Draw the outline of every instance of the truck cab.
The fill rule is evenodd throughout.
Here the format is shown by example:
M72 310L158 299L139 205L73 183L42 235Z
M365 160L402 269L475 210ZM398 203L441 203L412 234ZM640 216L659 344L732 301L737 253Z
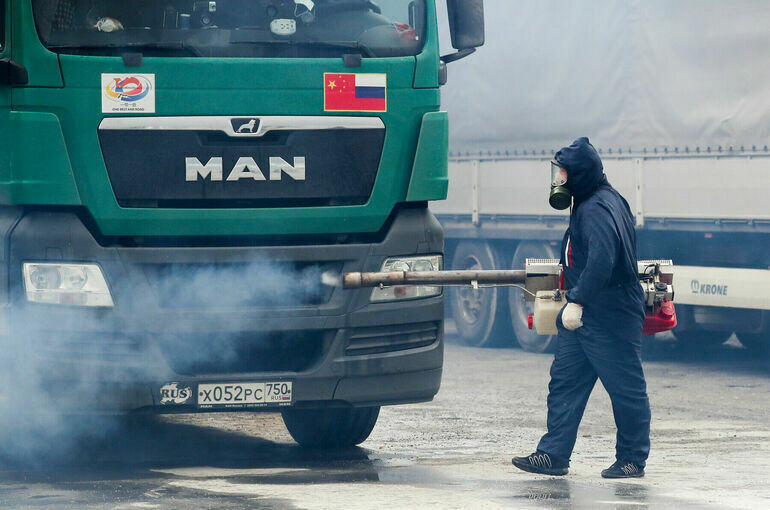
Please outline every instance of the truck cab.
M292 435L303 444L347 445L363 441L374 426L380 405L427 401L439 390L443 355L443 297L439 287L345 291L338 285L342 272L395 268L440 269L443 262L443 233L426 202L446 198L448 121L438 99L446 67L439 54L436 5L430 0L259 0L96 2L89 0L0 0L0 133L0 227L3 257L0 272L3 331L11 348L25 351L24 370L34 374L49 404L66 411L75 408L141 412L280 410ZM482 2L449 2L450 28L461 57L483 43Z

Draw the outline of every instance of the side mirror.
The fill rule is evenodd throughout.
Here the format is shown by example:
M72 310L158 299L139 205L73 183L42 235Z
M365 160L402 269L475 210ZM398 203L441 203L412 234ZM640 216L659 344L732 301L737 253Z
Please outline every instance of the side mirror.
M26 68L20 64L8 58L0 59L0 85L8 85L12 86L25 85L28 83L28 74Z
M453 47L461 52L465 50L471 50L483 45L485 41L485 34L483 0L447 0L447 7L451 39Z

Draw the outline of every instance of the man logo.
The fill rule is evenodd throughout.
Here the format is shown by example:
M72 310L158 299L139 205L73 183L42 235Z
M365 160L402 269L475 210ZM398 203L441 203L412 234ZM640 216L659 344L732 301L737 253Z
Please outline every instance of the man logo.
M215 182L220 182L224 180L223 163L223 157L211 157L205 165L196 157L185 157L186 181L191 182L197 181L199 177ZM281 181L283 173L296 181L305 181L305 157L293 157L293 165L280 157L269 157L269 181ZM250 179L256 181L264 181L268 180L255 160L250 157L240 157L228 174L226 181L238 181L242 179Z
M236 119L231 119L231 124L234 132L238 134L255 134L259 128L260 124L258 119L254 118L240 118Z
M691 283L691 289L692 293L696 294L699 293L700 289L700 284L698 280L692 280Z

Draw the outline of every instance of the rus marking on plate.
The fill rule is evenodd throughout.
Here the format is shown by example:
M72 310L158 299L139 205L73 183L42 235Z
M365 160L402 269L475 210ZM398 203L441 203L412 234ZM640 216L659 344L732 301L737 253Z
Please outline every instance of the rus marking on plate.
M188 386L184 386L176 382L163 385L160 389L160 405L179 404L184 404L192 397L193 393L192 388Z

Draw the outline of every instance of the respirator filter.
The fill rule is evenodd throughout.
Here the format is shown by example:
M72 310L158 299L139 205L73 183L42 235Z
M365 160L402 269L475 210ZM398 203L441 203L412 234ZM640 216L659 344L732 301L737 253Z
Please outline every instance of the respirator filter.
M561 210L569 208L572 201L572 197L570 192L566 186L568 177L566 169L557 162L552 160L551 165L551 189L549 199L549 203L554 209Z

